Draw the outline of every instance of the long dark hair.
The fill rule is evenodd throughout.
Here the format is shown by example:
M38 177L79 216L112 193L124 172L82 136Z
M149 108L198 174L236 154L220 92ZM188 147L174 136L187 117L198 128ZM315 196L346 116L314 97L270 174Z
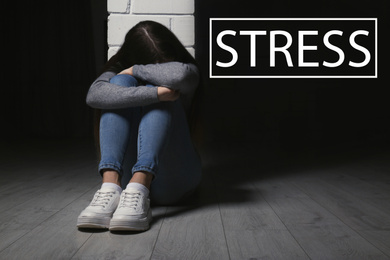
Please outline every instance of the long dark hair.
M197 62L173 33L166 27L159 23L152 21L141 21L129 30L121 47L115 55L110 58L103 68L103 72L110 71L117 73L134 65L139 64L150 64L174 61L185 63L191 63L195 65L199 68ZM195 133L199 116L200 104L200 100L203 90L203 85L201 79L192 101L189 111L187 111L187 116L192 138L196 141ZM99 142L99 126L101 110L95 109L94 130L95 141L98 151L100 151Z
M129 30L125 37L125 41L120 49L107 63L104 70L110 70L118 73L118 70L128 68L136 64L147 64L160 63L172 61L176 61L186 63L192 63L197 65L196 61L189 53L175 35L167 28L161 24L153 21L142 21Z

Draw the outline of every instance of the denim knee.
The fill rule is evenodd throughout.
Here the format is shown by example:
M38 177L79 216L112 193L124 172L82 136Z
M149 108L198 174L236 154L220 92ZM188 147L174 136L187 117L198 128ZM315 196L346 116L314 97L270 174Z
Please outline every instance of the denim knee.
M115 76L110 79L110 83L115 84L121 86L129 87L134 86L138 86L138 82L136 78L130 75L126 74L120 74Z

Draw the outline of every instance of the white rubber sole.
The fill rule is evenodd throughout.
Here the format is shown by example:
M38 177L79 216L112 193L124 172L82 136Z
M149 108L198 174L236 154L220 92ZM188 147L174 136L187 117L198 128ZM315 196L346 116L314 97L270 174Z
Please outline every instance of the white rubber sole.
M99 218L83 217L79 217L77 223L77 227L80 228L89 228L104 229L108 229L110 225L110 220L112 219L108 217L106 218Z
M148 215L144 218L138 219L127 219L129 220L123 219L118 219L112 218L109 227L110 232L111 231L145 231L149 229L152 218L151 210L149 209Z

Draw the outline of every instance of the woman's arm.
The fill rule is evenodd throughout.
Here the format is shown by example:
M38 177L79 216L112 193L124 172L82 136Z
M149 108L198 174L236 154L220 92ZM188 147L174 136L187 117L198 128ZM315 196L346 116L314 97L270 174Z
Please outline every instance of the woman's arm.
M148 87L144 86L132 87L125 87L116 85L108 82L110 79L116 75L114 72L105 72L95 80L90 87L86 99L86 103L90 106L94 108L103 109L116 109L137 106L144 106L149 104L156 103L160 101L158 97L158 91L157 87Z
M134 65L132 68L132 73L135 77L147 82L149 82L154 85L167 87L175 90L179 90L181 94L187 95L191 95L195 90L198 84L199 80L199 73L197 67L193 64L189 64L177 62L169 62L165 63L142 65Z
M116 109L135 106L143 106L162 101L173 101L179 97L178 89L186 103L189 103L198 84L199 78L198 71L195 65L176 62L169 62L168 63L141 65L134 65L133 67L123 71L123 73L130 74L142 80L160 87L148 87L144 86L132 87L124 87L109 83L110 78L116 75L114 72L105 72L92 83L87 95L86 101L89 106L100 109Z

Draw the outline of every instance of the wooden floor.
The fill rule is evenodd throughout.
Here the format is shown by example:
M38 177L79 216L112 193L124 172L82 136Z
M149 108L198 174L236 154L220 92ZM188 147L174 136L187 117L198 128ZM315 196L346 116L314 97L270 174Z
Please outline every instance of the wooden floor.
M143 233L111 233L107 231L81 231L76 228L76 219L81 210L85 208L100 185L100 178L96 172L96 161L93 148L88 142L77 140L36 140L32 141L3 142L0 163L0 259L188 259L343 259L390 259L390 151L385 149L344 151L336 150L327 154L308 153L291 155L274 159L263 157L248 156L248 151L243 149L228 153L223 148L216 152L212 150L203 153L204 163L204 179L198 194L188 203L172 207L154 207L151 230Z

